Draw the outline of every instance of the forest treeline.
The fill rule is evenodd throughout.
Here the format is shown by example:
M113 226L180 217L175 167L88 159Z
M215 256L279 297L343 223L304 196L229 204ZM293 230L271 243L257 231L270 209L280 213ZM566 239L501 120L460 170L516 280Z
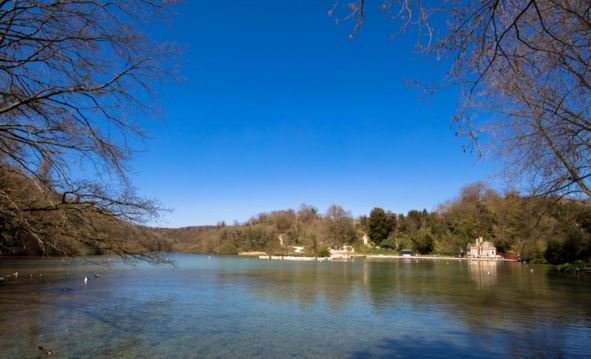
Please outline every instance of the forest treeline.
M591 254L591 205L584 201L549 198L525 197L516 192L501 194L481 183L476 183L464 187L456 198L440 205L435 211L411 210L405 214L398 214L382 208L374 208L369 214L354 218L349 211L337 205L330 206L325 213L320 213L315 207L303 205L298 210L288 209L259 214L244 223L228 225L222 222L215 226L168 229L158 229L160 233L171 239L174 249L182 252L228 254L252 251L263 251L273 254L293 254L292 246L304 246L305 255L318 255L330 247L338 247L344 244L352 245L360 252L374 251L393 252L403 249L411 249L422 254L461 255L466 249L468 243L481 236L495 245L500 254L518 256L525 260L547 261L554 264L584 260L588 261ZM367 233L371 242L378 248L370 249L363 245L363 237Z
M525 260L538 260L558 264L579 260L588 261L591 256L591 205L588 201L530 197L523 196L516 192L500 193L481 183L472 184L463 188L457 197L440 205L433 211L411 210L404 214L393 213L387 209L373 208L369 214L356 217L340 205L332 205L323 213L313 206L303 205L296 210L292 209L261 213L244 222L228 225L222 222L212 226L185 227L173 229L138 226L89 203L78 201L65 195L44 191L34 180L13 172L2 170L0 174L0 183L11 198L0 198L0 255L85 255L166 252L237 254L241 252L258 251L280 255L294 254L293 246L304 246L304 255L326 255L328 248L351 244L359 252L394 253L403 249L410 249L422 254L461 255L474 239L481 236L494 244L501 255L519 256ZM370 248L362 243L366 235L374 247Z

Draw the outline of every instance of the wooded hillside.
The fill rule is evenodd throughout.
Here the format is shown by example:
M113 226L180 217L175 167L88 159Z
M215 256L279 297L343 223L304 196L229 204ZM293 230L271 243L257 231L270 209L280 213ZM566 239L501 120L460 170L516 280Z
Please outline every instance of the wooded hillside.
M458 197L441 205L434 211L412 210L404 214L398 214L379 208L374 208L368 216L353 218L349 212L339 206L331 206L324 215L312 206L303 206L297 210L283 210L260 214L241 224L230 226L223 224L213 227L193 227L160 231L174 241L174 249L183 252L231 254L248 251L263 251L276 254L291 254L289 246L304 246L306 255L316 255L327 248L350 244L362 251L367 251L362 244L363 235L368 234L372 242L382 250L398 251L404 248L409 248L423 254L461 255L468 243L480 236L494 243L499 253L517 255L526 260L536 259L557 264L581 259L588 260L591 254L591 206L585 201L525 197L513 192L501 194L480 183L465 186Z

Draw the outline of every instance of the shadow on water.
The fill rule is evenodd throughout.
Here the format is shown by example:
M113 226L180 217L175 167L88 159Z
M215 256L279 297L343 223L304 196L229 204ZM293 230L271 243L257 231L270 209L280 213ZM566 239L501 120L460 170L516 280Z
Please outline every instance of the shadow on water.
M0 290L0 322L4 328L0 337L0 357L13 358L28 358L45 355L37 347L51 348L56 357L72 358L93 357L109 357L130 355L136 357L142 357L140 348L148 348L167 338L169 332L173 333L174 317L168 313L174 313L175 300L173 296L160 293L153 295L141 294L139 288L122 288L121 285L129 285L129 280L106 276L105 278L91 280L87 287L79 281L51 279L35 280L22 279Z
M355 351L349 358L356 359L385 358L451 358L460 356L465 357L496 357L493 355L484 353L469 342L466 346L443 340L431 340L419 339L408 336L405 336L397 339L383 339L379 341L373 346Z
M418 338L408 335L398 338L385 338L379 341L374 345L356 351L351 354L349 358L356 359L383 358L486 358L513 357L554 358L569 357L561 349L565 343L558 343L554 340L544 343L539 341L526 343L522 342L528 340L527 335L522 333L508 339L504 337L499 339L495 337L483 338L474 338L465 341L453 340ZM578 354L584 355L584 351ZM503 341L509 342L504 345ZM558 346L555 344L563 344Z

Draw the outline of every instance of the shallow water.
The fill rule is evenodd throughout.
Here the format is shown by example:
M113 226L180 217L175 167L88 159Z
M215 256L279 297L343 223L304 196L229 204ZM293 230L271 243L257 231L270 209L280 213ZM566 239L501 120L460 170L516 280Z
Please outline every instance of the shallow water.
M50 348L58 358L99 358L282 357L360 358L383 357L561 357L591 357L591 277L557 276L547 273L545 267L511 263L410 260L338 262L286 262L228 257L175 255L176 268L141 265L132 267L97 259L110 265L95 265L85 261L39 260L0 260L0 276L17 271L20 277L0 287L0 358L35 358L43 355L36 347ZM87 286L82 282L85 275L89 278Z

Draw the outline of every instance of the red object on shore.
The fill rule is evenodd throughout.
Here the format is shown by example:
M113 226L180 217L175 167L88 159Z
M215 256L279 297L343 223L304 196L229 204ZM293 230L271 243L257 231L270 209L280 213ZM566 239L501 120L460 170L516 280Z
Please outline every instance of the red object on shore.
M518 253L510 252L506 253L505 252L504 258L505 260L516 261L520 261L520 257Z

